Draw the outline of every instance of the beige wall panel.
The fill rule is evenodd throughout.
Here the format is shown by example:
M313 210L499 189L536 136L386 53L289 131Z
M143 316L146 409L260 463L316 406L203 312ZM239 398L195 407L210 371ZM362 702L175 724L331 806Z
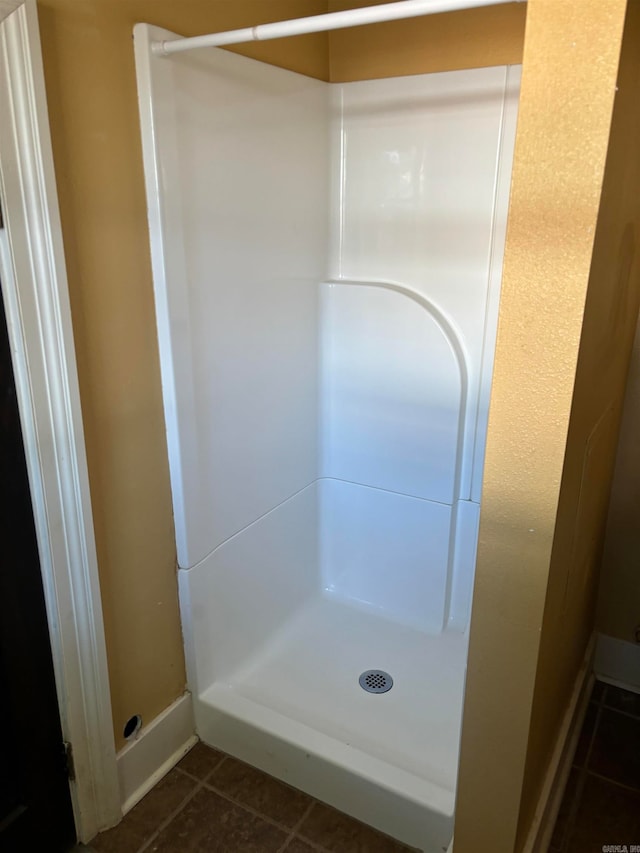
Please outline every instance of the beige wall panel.
M521 63L526 11L526 3L512 3L503 5L421 17L335 31L330 34L330 53L331 81L342 82L517 63ZM330 11L373 5L372 0L330 0Z
M530 823L561 720L569 699L594 623L594 611L605 526L623 400L640 299L640 257L637 246L640 235L640 51L640 2L631 0L625 26L611 132L589 282L572 409L543 623L520 820L522 834ZM631 596L640 604L637 579Z
M524 52L524 62L488 439L478 559L474 597L455 834L457 853L489 849L495 853L512 853L515 844L529 734L534 687L581 330L609 132L625 6L624 0L552 0L529 0ZM558 670L567 674L561 649Z

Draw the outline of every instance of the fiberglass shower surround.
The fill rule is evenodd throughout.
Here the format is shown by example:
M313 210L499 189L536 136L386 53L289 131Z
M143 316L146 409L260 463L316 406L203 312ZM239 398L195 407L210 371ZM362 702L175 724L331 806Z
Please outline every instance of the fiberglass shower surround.
M179 563L179 585L189 678L200 737L423 850L442 850L451 838L483 460L520 69L500 67L331 85L218 49L156 57L150 41L176 38L166 31L138 24L136 47L158 325ZM361 690L358 676L369 668L388 671L394 688L378 696Z

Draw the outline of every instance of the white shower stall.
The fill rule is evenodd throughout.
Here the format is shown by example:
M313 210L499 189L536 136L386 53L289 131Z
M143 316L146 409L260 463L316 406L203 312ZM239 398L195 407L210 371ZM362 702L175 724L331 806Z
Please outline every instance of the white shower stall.
M428 853L445 850L451 840L485 441L519 85L519 67L494 67L333 85L215 48L158 57L150 44L178 36L142 23L134 30L157 317L179 568L179 591L189 679L200 738ZM386 693L363 690L358 677L370 669Z

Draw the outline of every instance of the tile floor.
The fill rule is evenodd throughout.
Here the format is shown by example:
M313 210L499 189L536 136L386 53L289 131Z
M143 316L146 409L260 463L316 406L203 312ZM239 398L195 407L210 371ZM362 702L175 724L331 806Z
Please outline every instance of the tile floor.
M198 743L172 771L114 828L97 836L90 845L98 853L233 853L362 853L401 853L409 848L253 768L217 751Z
M588 708L566 790L550 846L550 853L600 853L607 847L631 850L635 844L640 852L640 695L597 681Z
M115 828L97 836L90 845L98 853L281 853L399 853L410 849L237 760L199 743ZM600 853L606 845L640 849L640 695L597 682L588 708L566 790L548 853Z

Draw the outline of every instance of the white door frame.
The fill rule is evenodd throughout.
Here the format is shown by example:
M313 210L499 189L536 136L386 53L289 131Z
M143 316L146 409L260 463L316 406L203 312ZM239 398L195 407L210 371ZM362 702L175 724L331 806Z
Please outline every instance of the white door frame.
M36 2L28 0L0 23L0 187L5 229L0 231L0 269L39 550L63 735L72 744L75 777L70 786L79 840L89 841L98 831L119 821L121 814L104 633L92 515L64 255L50 137Z

